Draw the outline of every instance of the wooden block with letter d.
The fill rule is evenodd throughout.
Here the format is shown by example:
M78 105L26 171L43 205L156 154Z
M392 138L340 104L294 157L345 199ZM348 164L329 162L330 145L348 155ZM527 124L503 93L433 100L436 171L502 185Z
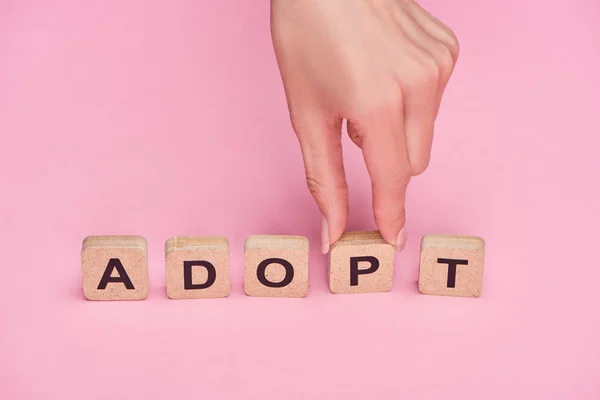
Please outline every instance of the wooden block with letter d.
M379 231L364 231L360 232L345 232L340 239L331 246L329 268L329 283L331 292L339 294L351 293L385 292L391 290L394 265L394 248L383 239Z
M425 235L422 239L419 272L419 289L421 293L434 295L468 297L478 297L481 293L483 280L484 252L485 243L482 238L473 236L437 235Z
M263 297L304 297L308 291L308 260L309 244L307 238L300 236L262 235L249 235L245 241L244 268L244 288L247 295Z
M83 289L84 296L90 300L141 300L147 298L148 290L147 244L145 238L138 236L89 236L83 240L81 256Z
M230 292L230 260L229 243L226 237L174 237L167 240L165 247L165 260L167 291L168 297L172 299L190 299L227 297Z

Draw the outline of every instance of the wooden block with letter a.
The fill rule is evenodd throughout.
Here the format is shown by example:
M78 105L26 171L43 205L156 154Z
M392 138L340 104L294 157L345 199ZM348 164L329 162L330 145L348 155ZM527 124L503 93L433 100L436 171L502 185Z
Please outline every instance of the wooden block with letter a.
M147 244L145 238L138 236L89 236L83 240L81 257L82 269L83 292L85 297L90 300L141 300L147 298L148 290Z

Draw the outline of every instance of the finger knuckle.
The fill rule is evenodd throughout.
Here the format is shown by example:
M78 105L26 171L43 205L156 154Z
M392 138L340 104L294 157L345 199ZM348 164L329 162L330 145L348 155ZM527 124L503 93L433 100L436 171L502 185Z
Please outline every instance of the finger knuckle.
M347 193L348 189L347 181L343 180L335 181L328 185L324 183L321 179L317 179L309 175L306 176L306 181L309 192L317 199L320 199L330 193Z
M443 44L440 44L437 54L437 61L438 67L441 73L444 77L448 77L450 73L451 73L453 69L455 64L454 59L452 52L448 46Z
M395 192L404 192L409 182L411 177L411 172L409 167L403 168L393 174L384 181L382 182L382 186L386 191Z
M447 30L449 38L448 41L448 46L451 52L453 53L455 60L458 58L460 51L460 44L458 39L454 32L453 33L452 29L448 28Z
M441 28L439 31L440 38L450 50L457 59L459 52L459 41L454 31L448 26L442 23L439 23L439 28Z
M420 80L425 84L430 84L434 82L438 82L440 75L440 71L438 63L435 58L428 54L428 55L422 57L420 61L421 66L420 71Z
M428 93L435 93L439 86L441 72L437 60L428 53L427 54L423 54L415 59L411 68L409 68L409 72L402 80L403 89L406 90L409 95L412 93L423 93L424 91Z
M405 211L403 206L402 206L395 210L388 210L374 209L374 217L377 225L384 224L390 224L396 226L404 226L405 222Z
M353 124L357 135L360 136L365 127L380 119L382 115L388 115L396 111L400 104L402 104L402 92L393 85L389 85L388 87L377 92L367 95L358 97L352 104L348 111L348 118Z
M306 176L306 180L307 186L310 192L314 197L319 197L325 192L323 183L319 180L316 179L309 176Z

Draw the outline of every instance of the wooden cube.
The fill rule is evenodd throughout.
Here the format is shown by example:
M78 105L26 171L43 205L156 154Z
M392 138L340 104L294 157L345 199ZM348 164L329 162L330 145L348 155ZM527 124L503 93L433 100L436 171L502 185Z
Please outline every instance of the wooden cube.
M89 236L83 240L81 256L82 266L83 293L88 300L141 300L146 298L148 294L148 280L147 247L146 239L140 236Z
M217 298L229 296L230 290L230 258L229 243L226 237L174 237L167 240L165 247L165 260L167 291L168 297L172 299L184 299Z
M329 268L329 283L331 292L338 294L349 293L383 292L391 290L394 265L394 248L383 239L379 231L345 232L338 241L331 246Z
M437 235L426 235L422 238L419 274L419 289L421 293L435 295L467 297L477 297L481 294L483 278L484 256L484 250L485 244L483 238L472 236Z
M244 271L244 288L247 295L263 297L304 297L308 291L308 258L309 244L307 238L299 236L259 235L251 235L245 240Z

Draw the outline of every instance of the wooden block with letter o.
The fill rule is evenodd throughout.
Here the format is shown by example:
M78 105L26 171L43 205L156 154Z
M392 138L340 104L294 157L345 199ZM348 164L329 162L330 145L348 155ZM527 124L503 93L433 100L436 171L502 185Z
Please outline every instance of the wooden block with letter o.
M421 242L421 253L419 271L419 290L424 294L466 297L477 297L481 294L483 278L484 256L484 250L485 244L483 238L472 236L438 235L425 235Z
M331 292L339 294L344 293L384 292L391 290L394 265L394 248L383 239L379 231L364 231L360 232L345 232L340 239L331 246L329 269L329 283Z
M226 237L172 237L165 243L165 260L167 291L168 297L172 299L183 299L216 298L228 296L230 291L230 260L229 243Z
M83 240L81 257L83 289L84 295L88 300L141 300L147 298L148 290L147 244L145 238L138 236L89 236Z
M299 236L261 235L249 235L245 241L244 270L244 288L247 295L265 297L304 297L308 291L308 258L309 246L307 238Z

